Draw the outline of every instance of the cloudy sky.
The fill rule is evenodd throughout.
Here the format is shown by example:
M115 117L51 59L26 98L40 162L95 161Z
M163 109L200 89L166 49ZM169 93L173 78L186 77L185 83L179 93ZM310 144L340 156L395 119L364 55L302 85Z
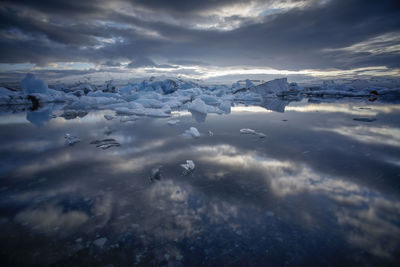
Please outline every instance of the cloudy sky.
M154 75L177 76L207 80L232 80L245 78L266 78L274 76L308 77L380 75L400 76L400 1L396 0L255 0L251 1L237 0L119 0L115 1L103 0L0 0L0 79L16 79L27 72L36 73L40 76L58 78L107 73L108 77L142 77Z

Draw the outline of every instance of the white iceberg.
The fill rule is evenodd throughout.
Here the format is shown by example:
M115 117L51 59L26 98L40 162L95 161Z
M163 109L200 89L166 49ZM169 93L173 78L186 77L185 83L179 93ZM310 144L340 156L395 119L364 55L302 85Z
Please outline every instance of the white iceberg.
M275 95L284 91L289 91L289 85L287 81L287 78L280 78L282 79L277 79L270 81L267 82L254 87L250 88L250 91L253 92L257 93L263 96L269 95L271 94L275 94Z
M193 102L188 105L188 110L191 111L195 111L200 113L207 114L207 106L204 101L198 98L193 101Z
M228 114L231 112L231 102L229 101L225 101L221 103L219 107L219 108L223 113Z
M183 134L184 137L193 138L199 138L200 136L200 134L196 127L191 127L187 130L185 130L185 132Z
M184 168L186 173L192 172L195 168L195 163L191 160L186 160L186 163L179 165L183 168Z

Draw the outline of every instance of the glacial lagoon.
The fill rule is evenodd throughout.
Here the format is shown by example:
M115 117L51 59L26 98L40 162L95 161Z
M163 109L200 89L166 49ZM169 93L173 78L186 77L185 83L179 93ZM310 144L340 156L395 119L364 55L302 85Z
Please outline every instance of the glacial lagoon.
M93 110L70 119L62 118L63 108L52 103L34 111L3 111L0 117L0 257L3 266L45 265L64 266L80 265L103 266L198 266L359 265L399 266L400 259L400 106L395 104L344 99L330 103L293 102L273 110L251 105L235 105L229 114L199 114L176 110L172 112L172 118L139 117L132 121L107 110ZM191 127L195 127L201 135L197 139L181 135ZM119 146L99 147L95 141L113 139ZM65 143L67 133L80 139L71 146ZM196 167L189 172L180 166L191 159ZM251 129L264 135L240 133L240 129Z

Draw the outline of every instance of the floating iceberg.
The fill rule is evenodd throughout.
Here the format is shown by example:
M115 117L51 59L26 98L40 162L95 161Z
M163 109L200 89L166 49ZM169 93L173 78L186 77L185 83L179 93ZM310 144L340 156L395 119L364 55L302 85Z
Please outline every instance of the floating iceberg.
M207 106L204 101L198 98L197 98L188 106L188 110L191 111L195 111L200 113L207 114Z
M225 114L229 114L231 111L231 102L229 101L225 101L220 104L219 109L225 113Z
M267 82L251 88L250 89L251 92L257 93L263 96L268 96L266 95L274 94L276 95L282 92L289 91L289 85L287 81L287 78L280 78L282 79L277 79L270 81Z
M113 81L108 81L103 84L91 84L87 82L69 85L48 86L45 82L37 78L32 74L27 74L20 84L22 89L17 88L10 90L4 87L0 87L0 105L29 105L29 110L38 110L45 107L46 103L62 102L64 111L61 116L67 119L82 117L90 110L112 110L116 116L135 116L168 117L175 111L189 111L197 122L204 122L208 113L229 114L232 106L240 104L261 106L273 111L284 112L286 106L292 101L297 101L307 97L310 102L319 103L347 97L362 97L370 101L379 101L400 103L400 81L388 81L381 83L372 80L368 81L359 80L325 81L315 85L301 86L295 83L288 83L287 78L277 79L259 84L254 84L261 81L240 80L231 86L221 85L206 85L191 81L186 81L179 79L169 79L159 80L153 77L142 81L130 82L126 84L119 84ZM39 116L41 112L34 113L29 111L29 117L33 123L37 119L48 119L47 115ZM121 118L120 122L133 121L134 117L128 118ZM113 115L104 115L104 119L111 120ZM381 87L385 84L389 87Z
M48 85L43 81L39 79L35 79L37 78L32 74L28 73L25 77L21 82L21 87L25 95L34 94L46 94L48 90Z

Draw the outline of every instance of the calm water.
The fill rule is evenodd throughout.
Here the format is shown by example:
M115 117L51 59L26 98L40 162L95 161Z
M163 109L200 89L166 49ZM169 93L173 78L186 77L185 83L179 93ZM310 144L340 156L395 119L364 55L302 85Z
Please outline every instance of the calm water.
M70 120L50 117L63 113L52 105L35 112L0 115L0 259L3 266L42 265L67 265L126 266L130 265L211 266L342 265L399 265L400 258L400 105L359 102L314 103L291 103L283 114L258 107L235 107L230 115L193 116L188 112L173 113L180 122L175 126L167 126L168 119L141 118L137 121L121 123L119 116L108 122L103 116L111 111L93 111L84 117ZM114 137L122 146L101 150L89 142ZM197 127L202 135L198 140L185 138L180 135L191 126ZM180 165L190 158L196 163L195 171L185 176ZM63 143L66 132L78 136L82 141L70 147ZM249 128L265 133L266 138L239 133L240 128ZM151 170L161 165L161 179L151 182ZM355 121L354 118L377 118L374 122ZM107 125L112 132L109 136L104 133Z

